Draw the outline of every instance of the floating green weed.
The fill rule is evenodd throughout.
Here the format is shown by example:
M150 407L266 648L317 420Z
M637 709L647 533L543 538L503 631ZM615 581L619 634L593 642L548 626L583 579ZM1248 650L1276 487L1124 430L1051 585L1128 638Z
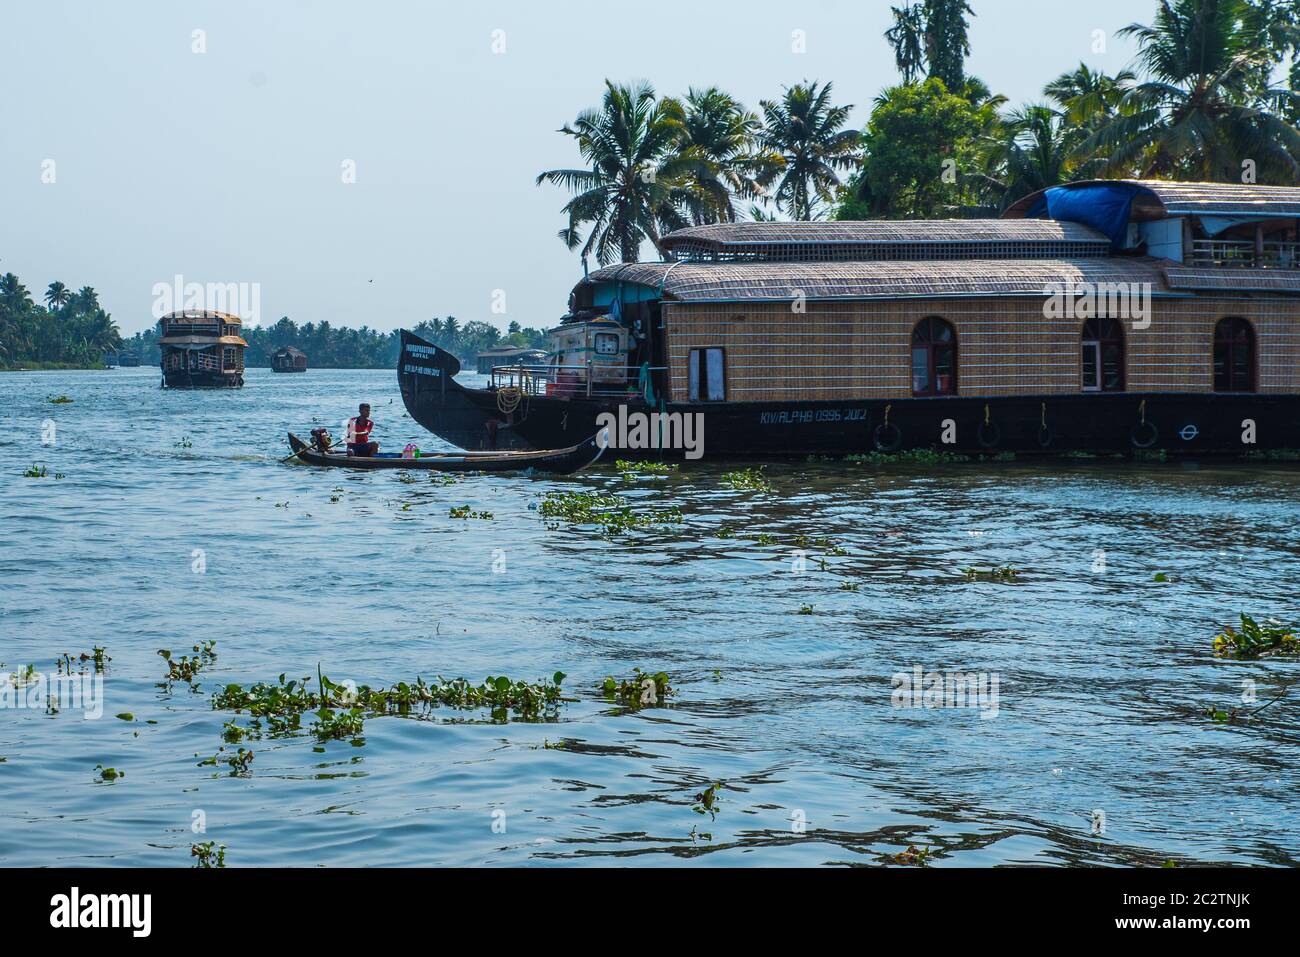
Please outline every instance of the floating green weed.
M1240 613L1240 629L1226 626L1214 640L1214 651L1220 656L1241 659L1252 659L1271 656L1300 654L1300 640L1296 637L1294 625L1285 625L1274 620L1267 624L1260 624L1244 613Z
M669 676L664 672L651 673L642 671L640 667L635 667L630 677L618 679L608 675L598 687L607 699L616 701L625 706L635 708L666 705L668 698L676 693L670 685Z
M231 768L230 776L246 776L250 773L249 768L254 759L254 752L241 747L235 752L227 752L223 746L211 757L199 762L199 766L210 766L214 767L220 764L225 764Z
M16 688L25 687L38 681L39 677L34 664L28 664L22 670L10 673L9 678L11 684Z
M695 802L692 806L692 810L700 814L708 814L711 820L715 820L722 800L720 792L725 782L715 782L695 796Z
M48 477L48 470L45 466L35 463L23 473L23 476L29 478L41 478Z
M762 466L758 466L725 473L721 476L721 481L735 490L753 490L763 492L769 492L773 489L764 474Z
M893 862L901 865L922 867L927 865L931 855L930 847L918 847L910 844L904 851L892 855Z
M52 395L47 396L46 401L51 404L65 404L72 403L74 400L63 394L61 394L56 396Z
M469 505L464 505L449 508L449 517L459 519L471 519L492 520L494 515L490 512L482 511L473 511Z
M1003 565L985 569L970 567L964 568L962 572L968 581L989 581L1007 583L1015 581L1020 574L1012 565Z
M160 686L169 689L176 681L185 681L192 689L196 689L195 678L201 670L215 660L215 640L208 640L193 646L192 651L196 654L174 657L170 649L161 649L157 652L168 665L168 672Z
M853 592L858 592L860 589L860 583L854 582L842 582L839 587L841 590Z
M617 460L614 465L625 481L631 482L635 481L638 475L663 475L678 471L679 467L676 463L654 462L638 462L626 460Z
M183 436L179 441L175 443L175 447L185 449L191 448L193 443L188 436Z
M802 604L797 614L804 615L812 615L814 612L814 607L810 604Z
M439 706L470 710L487 708L496 720L541 720L548 710L562 702L560 686L565 674L557 671L549 681L529 682L492 675L476 686L462 678L447 680L439 677L432 683L418 677L413 683L399 682L390 688L354 687L337 684L318 672L319 691L309 689L312 678L286 681L283 673L276 684L258 683L246 688L231 683L213 696L213 708L246 713L266 721L272 733L285 733L300 729L302 713L314 712L322 728L332 729L345 719L337 715L321 716L320 711L339 709L349 716L358 708L362 716L405 715Z
M326 707L322 707L315 712L316 721L312 726L311 731L318 741L322 742L333 739L360 739L364 729L364 710L360 707L336 710Z
M845 456L845 460L849 462L872 464L908 463L915 464L941 464L971 461L968 455L938 449L913 449L893 453L874 451Z
M627 500L617 495L594 492L563 491L546 493L541 502L539 511L543 518L552 520L551 527L557 527L560 521L578 525L593 525L599 527L605 535L613 535L635 528L682 521L682 513L675 507L664 510L637 512Z
M111 767L105 767L102 765L97 765L95 769L96 775L96 783L110 783L125 776L125 772Z
M212 841L199 843L191 844L191 856L197 859L194 868L224 868L226 845L217 845Z

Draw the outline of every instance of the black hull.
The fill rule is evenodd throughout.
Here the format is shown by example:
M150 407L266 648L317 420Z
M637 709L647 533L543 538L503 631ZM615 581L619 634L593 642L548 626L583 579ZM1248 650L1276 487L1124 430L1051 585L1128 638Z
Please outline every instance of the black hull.
M964 397L774 402L668 403L662 411L702 415L702 458L712 460L838 456L876 452L892 453L931 449L966 455L1166 454L1239 456L1278 449L1300 449L1300 396L1263 394L1093 393L980 398ZM461 448L490 448L491 436L536 448L562 448L610 423L600 415L627 416L654 412L642 403L532 396L509 415L501 413L494 391L463 388L444 373L435 376L399 370L403 398L412 417L424 427ZM610 457L632 459L693 459L686 449L630 448L626 432L612 427ZM403 369L408 341L424 349L435 348L403 331Z
M221 373L209 371L202 371L170 370L163 373L163 387L175 389L216 388L241 388L245 382L241 373Z
M271 372L276 373L292 374L295 373L304 373L308 370L304 368L280 368L272 367Z

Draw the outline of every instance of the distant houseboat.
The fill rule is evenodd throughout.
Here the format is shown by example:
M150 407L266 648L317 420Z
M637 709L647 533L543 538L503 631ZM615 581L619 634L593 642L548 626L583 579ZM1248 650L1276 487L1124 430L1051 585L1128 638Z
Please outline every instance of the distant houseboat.
M274 373L302 373L307 371L308 360L306 354L291 346L286 346L275 351L271 357L271 368Z
M512 346L494 347L494 348L478 353L476 357L476 367L479 374L490 374L495 367L523 365L534 367L547 361L547 351Z
M171 388L242 387L246 342L240 337L241 321L237 316L211 311L185 311L168 314L159 320L161 336L159 343L164 386Z
M934 449L965 453L1134 453L1239 454L1300 447L1300 188L1148 181L1084 181L1024 197L997 220L737 223L686 228L662 238L668 261L617 265L594 271L575 286L546 364L535 376L497 368L487 389L466 389L454 381L456 358L404 331L398 374L404 401L418 423L465 449L501 446L563 447L597 431L598 423L650 418L652 450L621 433L625 457L680 456L683 414L702 424L704 457L799 456Z

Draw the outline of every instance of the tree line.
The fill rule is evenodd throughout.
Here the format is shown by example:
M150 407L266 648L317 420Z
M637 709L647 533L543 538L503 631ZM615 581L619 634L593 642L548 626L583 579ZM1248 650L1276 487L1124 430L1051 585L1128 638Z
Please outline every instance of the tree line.
M643 242L659 248L663 234L686 226L743 220L994 217L1020 198L1042 188L1084 178L1142 178L1295 184L1300 178L1300 0L1159 0L1151 24L1132 23L1118 34L1138 42L1134 67L1109 74L1080 63L1046 84L1042 101L1014 106L965 69L973 10L968 0L921 0L892 9L893 23L884 35L902 80L876 96L865 130L847 128L852 105L835 102L832 83L799 82L752 111L720 88L689 89L684 97L659 97L649 84L621 85L607 81L600 106L583 112L559 131L573 140L583 164L541 173L536 180L569 189L561 240L600 263L636 260Z
M271 356L282 347L294 347L306 353L311 368L394 368L397 362L400 348L399 333L332 325L327 321L298 324L287 316L270 326L245 328L241 335L249 345L245 353L245 365L251 367L269 367ZM473 359L477 353L496 346L515 345L524 348L545 348L546 330L522 327L516 322L511 322L505 335L490 323L474 320L462 324L453 316L422 321L411 328L414 333L459 357L469 370L473 370ZM156 365L160 360L157 327L138 333L124 342L124 350L140 356L143 364Z
M27 367L49 368L97 366L104 352L118 348L121 342L120 333L110 314L103 309L93 287L85 286L74 292L62 282L51 283L43 296L43 305L35 302L31 293L14 273L5 273L0 279L0 368Z

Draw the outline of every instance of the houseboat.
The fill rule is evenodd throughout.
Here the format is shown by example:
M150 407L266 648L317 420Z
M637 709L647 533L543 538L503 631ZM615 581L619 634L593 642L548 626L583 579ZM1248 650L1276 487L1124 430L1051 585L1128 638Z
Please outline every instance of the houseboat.
M285 346L275 351L270 358L272 373L306 373L308 365L307 355L299 350L291 346Z
M1040 453L1240 455L1300 447L1300 188L1133 180L1076 182L1029 195L992 220L733 223L685 228L662 238L665 261L616 265L592 272L576 284L543 368L495 368L487 388L467 389L455 381L456 358L403 331L398 380L407 409L420 424L461 448L564 447L608 424L621 458L691 457L683 424L697 423L704 458L828 455L932 449L968 454Z
M165 315L159 321L161 337L158 342L161 353L162 385L169 388L243 387L245 341L240 335L242 322L237 316L207 310L188 310Z

